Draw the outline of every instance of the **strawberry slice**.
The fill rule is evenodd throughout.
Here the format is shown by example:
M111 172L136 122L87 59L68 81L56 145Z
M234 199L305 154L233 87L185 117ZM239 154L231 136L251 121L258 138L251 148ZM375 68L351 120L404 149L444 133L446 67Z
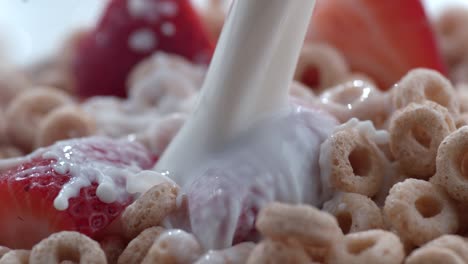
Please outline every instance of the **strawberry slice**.
M203 26L201 21L189 0L111 0L96 28L78 41L72 66L75 82L75 89L81 97L88 97L98 95L114 95L122 97L126 95L125 87L127 75L136 64L146 57L154 52L159 51L176 54L186 58L196 63L208 64L214 51L214 46Z
M113 140L105 138L95 137L90 138L61 141L50 147L39 150L19 160L18 164L0 173L0 245L12 248L30 248L40 240L55 232L65 230L75 230L92 237L102 235L111 224L132 201L134 197L125 191L125 175L133 174L153 166L154 160L144 147L136 143L125 140Z
M363 72L367 74L375 80L381 89L388 89L410 70L419 67L431 68L445 74L446 70L436 44L435 38L429 22L426 16L422 3L418 0L318 0L314 12L308 34L308 38L317 41L327 42L341 51L354 71Z

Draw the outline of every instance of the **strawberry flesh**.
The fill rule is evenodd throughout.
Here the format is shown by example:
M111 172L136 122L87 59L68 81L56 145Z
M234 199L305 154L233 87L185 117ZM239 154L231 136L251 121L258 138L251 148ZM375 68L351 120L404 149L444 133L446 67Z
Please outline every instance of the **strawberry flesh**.
M179 55L186 58L195 63L208 64L211 58L215 46L203 26L201 21L189 0L112 0L107 7L96 28L78 41L72 66L77 93L84 98L99 95L112 95L124 97L126 93L126 77L136 64L156 51L160 51Z
M100 170L98 165L113 166L124 170L130 168L135 171L152 168L154 161L148 152L140 145L132 142L120 140L113 140L102 138L87 138L76 140L62 141L44 150L39 150L22 159L20 163L0 174L0 234L0 244L7 247L28 249L44 238L55 232L66 230L72 230L80 232L94 238L104 232L121 213L133 200L133 196L129 194L121 195L116 201L109 203L102 202L96 193L98 185L96 181L79 189L79 194L68 199L68 207L64 210L57 210L54 206L54 201L66 184L80 179L84 176L69 171L63 173L56 169L57 159L44 158L44 153L50 150L60 151L68 146L67 151L70 163L74 166L86 166L85 162L99 169L94 172L106 174L106 170ZM122 188L121 184L115 188Z
M343 53L352 70L365 73L374 79L381 89L388 89L411 69L421 67L430 68L445 74L446 69L436 43L434 34L421 2L416 0L318 0L309 29L308 38L315 41L319 41L328 43L335 47Z

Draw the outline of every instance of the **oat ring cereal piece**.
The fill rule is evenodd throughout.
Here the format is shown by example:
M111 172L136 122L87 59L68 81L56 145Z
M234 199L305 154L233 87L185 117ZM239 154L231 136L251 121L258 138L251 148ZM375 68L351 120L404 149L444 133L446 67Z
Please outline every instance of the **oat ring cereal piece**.
M387 95L378 90L374 84L368 81L359 79L355 79L353 80L348 80L328 89L321 94L319 99L323 107L335 116L342 122L347 122L350 118L355 117L361 120L370 120L377 126L382 126L390 114L391 110L391 101Z
M438 186L424 180L412 179L408 179L394 185L391 189L386 199L384 207L384 216L392 229L404 240L418 246L422 245L427 242L442 235L456 232L459 225L456 209L453 202L443 189Z
M95 120L87 113L77 106L70 106L66 105L58 107L45 116L44 119L40 121L37 133L35 139L35 146L40 147L49 146L57 141L72 138L76 138L89 136L95 133L96 129Z
M318 77L318 82L317 87L311 87L320 91L322 91L327 88L337 84L345 78L349 73L349 68L343 56L334 48L326 44L309 43L305 43L301 51L300 57L296 69L294 79L300 81L307 83L310 74L315 75L312 77ZM318 71L311 74L311 69Z
M261 210L257 218L256 227L261 234L269 238L276 240L281 240L292 239L297 241L304 246L323 247L327 247L342 237L342 233L335 218L329 214L307 205L291 205L275 202L267 205Z
M415 69L408 72L392 89L393 103L394 107L397 109L403 108L413 102L417 103L421 103L426 100L435 102L448 109L451 114L455 116L459 114L459 104L455 94L455 90L449 80L437 71L426 69Z
M80 233L72 231L63 231L51 235L34 246L31 251L29 263L32 264L42 264L46 263L51 264L57 264L67 260L75 263L90 264L103 264L107 263L105 254L98 243L90 238Z
M384 179L385 171L386 158L374 142L368 136L361 133L356 128L344 128L336 131L321 145L320 160L320 166L322 182L325 189L329 188L333 190L338 190L344 192L348 192L357 193L371 197L378 192ZM331 192L326 189L325 192Z
M278 241L267 239L260 242L252 251L246 263L249 264L272 264L295 263L312 263L311 260L301 246L293 242L287 241Z
M346 235L343 240L333 245L329 253L326 263L333 264L339 264L343 263L352 264L370 263L393 264L401 264L405 255L403 246L398 236L388 231L375 229Z
M252 251L256 244L252 242L243 242L228 248L220 250L210 250L196 261L195 264L209 264L217 263L240 264L245 264Z
M146 256L148 251L151 247L153 243L161 233L162 233L166 230L164 228L157 226L159 227L152 227L148 228L143 231L129 243L118 259L117 264L140 264Z
M440 46L445 58L451 66L459 62L459 59L468 54L466 48L468 41L468 33L465 28L468 23L468 13L466 9L460 8L449 8L443 12L436 22L434 27L439 36L438 39Z
M426 244L422 247L412 252L407 258L405 263L411 264L440 263L468 263L468 245L464 238L459 236L453 235L444 235Z
M122 222L125 235L129 238L133 238L147 228L159 225L164 219L164 218L177 209L176 199L177 199L179 188L172 183L162 183L152 187L152 188L147 191L132 204L125 209L122 215Z
M335 216L343 233L345 234L374 229L383 228L383 220L380 208L368 197L354 193L337 193L332 200L325 203L323 207L323 210Z
M10 251L6 253L1 257L0 258L0 264L29 264L30 250L10 250Z
M123 238L119 236L113 235L109 236L107 236L99 241L99 243L102 249L105 254L107 261L107 263L112 264L118 263L117 262L119 257L122 253L127 245L127 241Z
M426 179L432 176L436 172L435 160L439 146L443 139L456 129L454 120L445 108L433 102L426 101L421 104L416 103L412 103L395 113L390 124L390 149L395 158L399 163L401 170L406 174L412 177L422 178Z
M7 135L11 142L26 151L30 151L33 146L38 125L43 118L52 110L62 105L71 103L72 99L64 92L51 88L40 87L36 88L33 88L17 96L10 104L5 113L6 121L6 129Z
M171 229L164 232L155 240L141 264L148 264L158 263L162 264L183 263L194 263L202 254L203 250L199 243L193 235L182 230L176 229Z
M436 173L431 179L432 182L442 186L449 194L454 199L465 202L468 201L468 126L464 126L455 131L443 140L438 150L436 164L437 169Z

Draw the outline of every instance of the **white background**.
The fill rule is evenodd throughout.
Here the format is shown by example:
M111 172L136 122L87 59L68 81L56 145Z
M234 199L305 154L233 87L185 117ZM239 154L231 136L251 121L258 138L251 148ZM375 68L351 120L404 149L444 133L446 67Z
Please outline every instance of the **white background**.
M54 51L58 43L62 41L67 32L74 28L81 26L92 25L99 15L107 0L0 0L0 44L3 50L6 50L6 58L11 62L21 64L37 60ZM444 8L451 5L463 5L468 7L468 0L423 0L430 16L434 16ZM193 0L199 2L204 0Z

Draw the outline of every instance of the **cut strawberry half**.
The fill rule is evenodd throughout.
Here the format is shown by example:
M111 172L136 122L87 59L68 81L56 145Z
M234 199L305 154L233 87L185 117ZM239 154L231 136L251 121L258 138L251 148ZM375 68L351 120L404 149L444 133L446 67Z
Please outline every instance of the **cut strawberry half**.
M446 70L439 52L431 26L426 16L422 3L418 0L318 0L316 6L309 29L308 38L317 41L326 42L341 51L354 71L366 73L375 80L381 89L388 89L411 69L421 67L430 68L445 74Z
M103 138L88 138L58 142L52 146L45 149L41 149L20 160L18 164L0 174L0 245L12 248L30 248L39 241L52 233L64 230L75 230L92 237L102 234L121 213L127 205L131 203L134 197L125 191L125 175L135 173L153 166L154 160L144 147L138 144L124 140L114 140ZM106 188L112 186L112 190Z
M211 58L215 46L203 26L201 21L189 0L111 0L96 28L78 41L72 66L75 83L75 89L80 96L87 97L98 95L105 95L126 96L125 88L127 75L136 64L149 55L157 51L176 54L186 58L196 63L208 64Z

